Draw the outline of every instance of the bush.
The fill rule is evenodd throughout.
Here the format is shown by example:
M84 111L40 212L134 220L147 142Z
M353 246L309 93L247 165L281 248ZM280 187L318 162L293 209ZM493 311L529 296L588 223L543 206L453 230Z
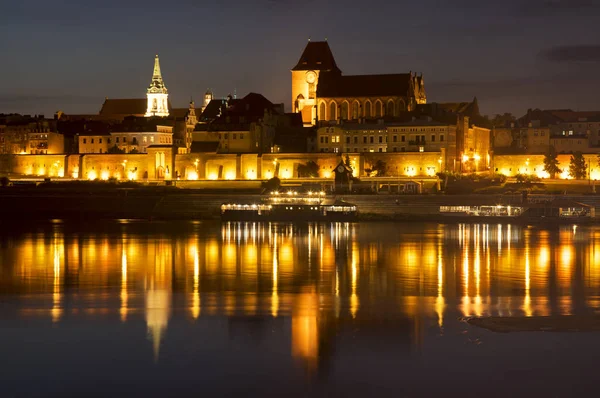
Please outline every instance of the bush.
M261 185L263 189L263 190L270 191L279 191L279 190L281 186L281 182L279 178L278 177L274 177L266 181L263 181Z
M7 187L9 185L10 181L8 177L4 176L2 177L0 177L0 185L3 187Z

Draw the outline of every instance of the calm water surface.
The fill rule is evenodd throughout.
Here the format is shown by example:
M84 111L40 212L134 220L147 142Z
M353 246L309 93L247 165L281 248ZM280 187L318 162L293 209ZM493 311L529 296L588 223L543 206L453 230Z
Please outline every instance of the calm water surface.
M56 222L23 226L3 225L0 239L0 397L59 396L290 396L473 396L557 396L596 395L600 334L591 332L569 333L532 332L496 333L469 325L461 319L466 316L524 317L562 315L595 315L600 308L600 227L524 227L520 226L365 223L358 224L162 223L115 222L85 225Z

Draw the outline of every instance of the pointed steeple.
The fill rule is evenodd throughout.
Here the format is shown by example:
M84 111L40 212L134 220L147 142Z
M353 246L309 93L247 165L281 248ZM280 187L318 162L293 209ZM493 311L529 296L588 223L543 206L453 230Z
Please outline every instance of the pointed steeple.
M162 77L160 69L159 56L157 55L159 54L155 55L154 69L153 74L153 79L161 79L162 81Z
M148 89L148 93L157 93L166 94L167 90L162 77L161 72L159 58L158 54L155 57L153 73L152 80L150 85Z
M158 54L155 57L152 80L147 90L147 110L145 116L148 117L154 116L165 117L169 115L168 92L164 83L161 73Z

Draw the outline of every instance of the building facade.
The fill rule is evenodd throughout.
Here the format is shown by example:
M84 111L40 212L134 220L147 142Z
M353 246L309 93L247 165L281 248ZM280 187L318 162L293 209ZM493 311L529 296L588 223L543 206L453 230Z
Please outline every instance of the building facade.
M337 65L327 42L308 42L296 66L292 70L292 102L293 112L301 112L304 125L315 125L319 121L345 121L365 119L378 119L384 117L395 117L406 111L413 111L417 104L426 104L426 97L423 76L414 73L375 75L343 75Z

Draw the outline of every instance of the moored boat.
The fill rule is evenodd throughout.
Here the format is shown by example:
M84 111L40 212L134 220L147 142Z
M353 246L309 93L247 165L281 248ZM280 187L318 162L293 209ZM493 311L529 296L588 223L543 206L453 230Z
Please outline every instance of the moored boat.
M356 221L358 213L356 206L341 199L327 197L324 192L310 192L303 194L293 191L289 191L284 193L276 192L255 202L247 202L225 203L221 205L221 219L228 221Z

